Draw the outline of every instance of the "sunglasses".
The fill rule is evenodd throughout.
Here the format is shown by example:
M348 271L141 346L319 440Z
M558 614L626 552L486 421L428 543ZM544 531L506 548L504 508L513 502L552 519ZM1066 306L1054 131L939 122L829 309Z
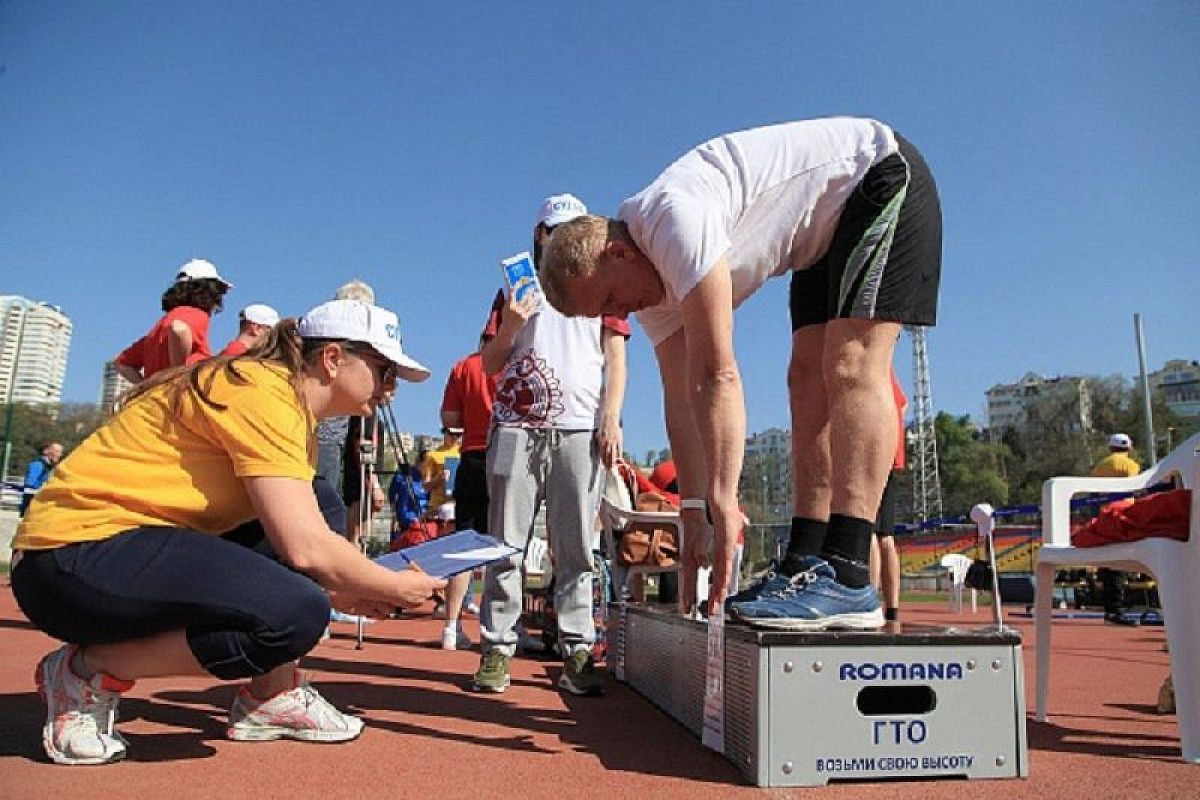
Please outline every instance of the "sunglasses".
M343 345L345 351L354 354L369 365L382 384L389 385L396 383L398 376L398 367L394 362L382 357L372 348L368 344L347 343Z

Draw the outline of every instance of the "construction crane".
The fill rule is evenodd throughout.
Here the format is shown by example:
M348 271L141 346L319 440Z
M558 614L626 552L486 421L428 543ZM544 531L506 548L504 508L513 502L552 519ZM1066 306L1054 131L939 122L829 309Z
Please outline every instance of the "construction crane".
M913 398L914 415L912 472L913 501L912 505L914 521L919 523L944 516L939 476L936 436L932 406L931 386L926 337L926 328L922 326L906 326L912 342L914 387Z

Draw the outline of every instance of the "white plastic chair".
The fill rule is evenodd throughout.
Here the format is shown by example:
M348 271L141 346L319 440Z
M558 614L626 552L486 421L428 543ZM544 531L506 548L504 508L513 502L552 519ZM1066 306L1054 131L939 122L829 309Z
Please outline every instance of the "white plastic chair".
M1046 721L1049 681L1052 607L1055 571L1064 566L1105 566L1120 570L1151 573L1157 582L1162 605L1175 687L1183 760L1200 764L1200 491L1200 434L1192 436L1155 467L1129 478L1057 477L1045 482L1042 495L1043 539L1036 566L1036 720ZM1177 475L1192 492L1188 540L1183 542L1163 537L1078 549L1070 545L1070 502L1073 495L1083 493L1130 492L1160 483Z
M528 542L523 561L523 567L525 575L547 576L551 571L547 540L533 535Z
M951 589L949 599L950 610L960 614L963 610L963 593L965 586L965 578L972 561L970 557L960 553L951 553L942 557L940 565L948 570L951 578ZM972 613L977 612L977 593L976 589L970 589L971 609Z
M613 585L618 599L626 598L629 576L636 574L653 574L669 572L680 572L681 560L671 567L663 567L652 565L637 565L629 567L620 564L616 556L617 550L617 534L633 523L644 523L657 527L674 529L680 554L684 553L684 533L682 521L678 512L660 512L636 511L629 508L621 508L613 504L608 497L602 497L600 505L599 515L602 527L606 550L612 560Z

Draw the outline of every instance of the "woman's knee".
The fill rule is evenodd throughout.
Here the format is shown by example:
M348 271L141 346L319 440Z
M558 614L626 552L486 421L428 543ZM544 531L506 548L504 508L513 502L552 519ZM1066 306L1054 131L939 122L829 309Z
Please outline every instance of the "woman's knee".
M298 659L311 651L320 640L329 622L330 604L327 594L314 583L303 591L289 593L286 615L274 620L263 620L245 630L236 632L220 631L189 637L193 650L202 664L215 676L227 680L252 677Z

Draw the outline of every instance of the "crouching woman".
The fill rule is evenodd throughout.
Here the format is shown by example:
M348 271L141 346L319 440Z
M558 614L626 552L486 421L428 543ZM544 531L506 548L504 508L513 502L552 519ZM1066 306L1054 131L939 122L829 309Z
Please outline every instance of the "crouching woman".
M42 737L47 754L58 764L97 764L124 758L128 743L114 727L119 698L140 678L207 674L223 680L249 679L233 701L226 734L234 740L294 739L325 742L353 740L362 730L362 721L334 709L298 673L295 662L317 644L327 624L331 604L345 612L384 616L396 607L420 604L445 583L416 572L395 573L377 566L331 529L325 514L345 510L322 503L314 481L315 421L329 416L370 414L393 391L396 378L423 380L429 371L402 353L395 314L358 301L334 301L317 307L299 320L283 320L250 355L216 359L164 372L136 388L116 415L73 451L38 495L17 532L11 582L19 606L34 625L66 644L42 658L34 676L48 708Z

